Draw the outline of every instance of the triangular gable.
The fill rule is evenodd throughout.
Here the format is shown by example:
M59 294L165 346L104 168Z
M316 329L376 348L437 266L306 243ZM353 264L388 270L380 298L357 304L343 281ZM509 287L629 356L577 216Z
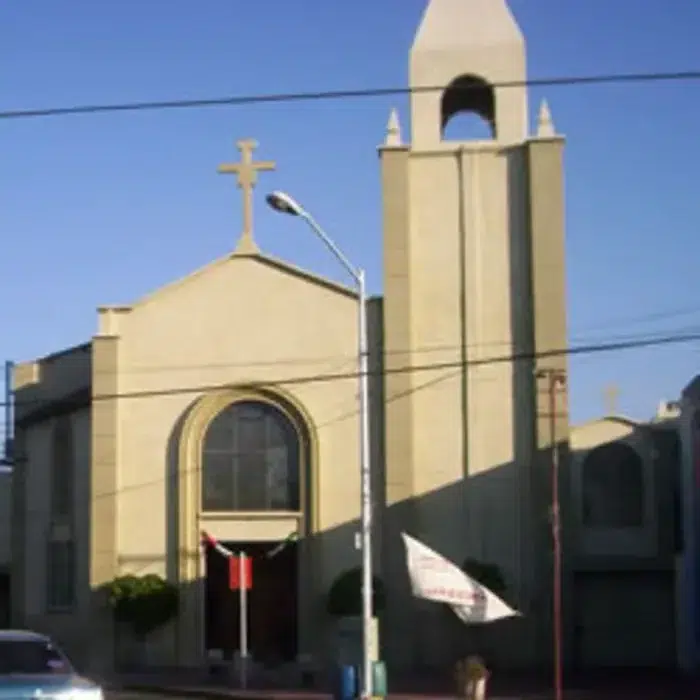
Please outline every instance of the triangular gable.
M235 260L251 260L298 278L333 292L353 298L357 298L357 292L351 288L310 272L271 256L256 252L249 253L232 253L215 260L179 279L169 283L142 297L130 305L126 306L103 306L98 310L115 309L122 311L129 311L147 304L164 296L200 278L210 272Z
M573 451L587 450L610 441L616 441L625 439L644 426L640 423L621 416L608 416L589 421L572 427L570 433L570 444Z

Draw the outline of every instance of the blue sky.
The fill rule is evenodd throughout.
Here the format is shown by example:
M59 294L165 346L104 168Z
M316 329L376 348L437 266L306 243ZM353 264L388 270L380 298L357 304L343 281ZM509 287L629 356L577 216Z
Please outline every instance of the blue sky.
M307 205L353 259L367 268L373 292L381 291L380 191L376 146L381 141L390 107L397 106L407 127L406 101L403 97L2 121L0 217L5 244L0 259L0 276L5 303L0 306L0 358L24 360L88 339L96 329L96 305L128 302L232 249L240 231L240 199L231 178L216 176L217 164L237 158L235 140L252 136L260 142L258 157L277 161L277 172L263 175L257 193L256 236L263 249L319 273L342 280L337 264L299 224L268 212L261 202L266 189L287 188ZM89 104L407 85L407 52L426 0L318 0L235 2L231 0L120 0L116 3L81 0L15 0L0 5L0 59L4 65L0 110ZM566 167L569 326L572 343L603 341L700 327L697 164L700 160L697 120L700 108L700 83L547 87L532 91L531 110L546 95L558 129L567 135ZM528 39L529 77L700 69L696 29L700 24L700 3L662 0L609 1L511 0L511 5ZM620 389L619 409L635 417L650 417L660 398L673 398L698 370L698 343L571 360L572 418L579 422L603 411L602 388L613 381ZM329 174L330 161L343 164Z

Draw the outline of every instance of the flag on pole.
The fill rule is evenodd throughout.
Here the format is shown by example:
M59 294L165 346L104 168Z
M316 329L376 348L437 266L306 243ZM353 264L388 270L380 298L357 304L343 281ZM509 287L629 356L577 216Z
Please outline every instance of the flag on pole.
M458 567L419 541L402 532L406 550L407 564L413 595L418 598L448 604L457 616L466 624L475 624L488 623L505 618L520 615L518 611L511 608L495 594L465 573Z

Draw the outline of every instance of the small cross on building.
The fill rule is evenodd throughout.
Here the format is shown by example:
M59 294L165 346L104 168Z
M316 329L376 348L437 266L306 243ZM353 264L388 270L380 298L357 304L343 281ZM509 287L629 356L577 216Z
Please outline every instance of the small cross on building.
M610 384L604 390L605 409L608 416L614 416L618 415L617 401L619 396L619 389L615 384Z
M236 250L240 253L258 252L253 236L253 189L257 181L258 172L275 170L276 164L272 161L253 161L253 152L258 145L256 141L251 139L237 141L237 146L241 154L241 163L219 165L218 172L222 174L237 174L237 186L243 191L243 229Z

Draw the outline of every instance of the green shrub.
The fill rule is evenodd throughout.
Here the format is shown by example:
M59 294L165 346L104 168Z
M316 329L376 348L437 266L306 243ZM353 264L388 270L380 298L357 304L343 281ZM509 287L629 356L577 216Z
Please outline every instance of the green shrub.
M179 601L178 588L156 574L149 574L144 576L126 575L118 577L107 585L108 600L116 621L129 625L137 636L145 636L168 623L177 615Z

